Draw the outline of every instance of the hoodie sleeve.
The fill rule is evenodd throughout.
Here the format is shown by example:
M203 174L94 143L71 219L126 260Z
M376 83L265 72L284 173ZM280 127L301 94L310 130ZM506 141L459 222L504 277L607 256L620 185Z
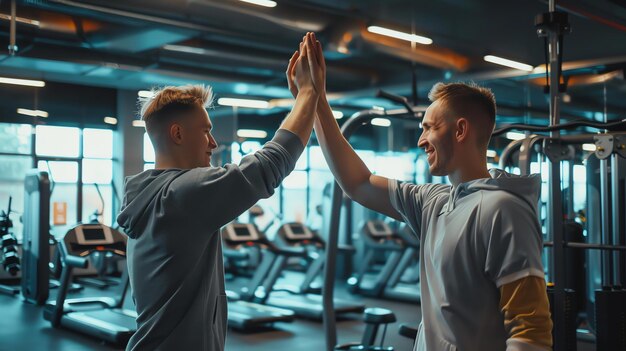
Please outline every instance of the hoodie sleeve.
M400 214L404 221L413 231L419 238L421 231L422 220L425 207L432 203L431 199L438 194L443 193L449 190L449 186L440 184L426 184L418 185L393 179L389 179L388 184L388 190L391 204L396 211Z
M535 213L524 200L509 194L502 194L500 198L487 204L483 203L480 219L485 242L486 253L485 262L485 272L495 284L499 288L504 285L529 276L544 278L544 274L541 257L542 245L541 229Z
M199 220L201 225L208 231L213 232L234 219L261 199L270 197L283 180L294 168L296 162L304 148L299 137L287 130L279 129L272 140L265 144L262 149L243 158L239 165L229 164L219 168L199 168L193 169L181 176L172 183L173 192L171 192L172 204L180 211L184 212L187 218L193 218Z

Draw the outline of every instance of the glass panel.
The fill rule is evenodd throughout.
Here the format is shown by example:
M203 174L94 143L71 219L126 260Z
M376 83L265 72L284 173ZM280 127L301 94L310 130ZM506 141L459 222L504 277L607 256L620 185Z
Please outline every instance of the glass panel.
M38 168L39 170L48 172L52 181L55 183L72 183L76 184L78 181L78 163L73 161L38 161ZM50 170L48 167L49 164Z
M328 170L328 166L322 152L321 147L317 146L311 146L309 149L310 164L310 168L313 169Z
M144 171L146 170L153 169L155 168L155 164L153 163L145 163L144 166Z
M283 221L288 222L305 222L307 214L306 191L308 176L307 172L301 171L295 171L285 178L282 184L283 189L284 213Z
M406 181L412 181L414 177L414 167L415 155L404 153L386 153L377 155L374 161L374 164L370 166L371 171L374 173L388 178Z
M308 165L308 149L310 148L305 148L305 149L300 156L297 161L295 167L296 170L306 170L306 169Z
M26 171L32 168L32 158L27 156L8 156L2 155L0 158L0 182L11 181L23 181L25 176Z
M83 129L83 157L96 158L105 158L109 159L112 158L113 131L106 129Z
M245 155L247 155L257 151L261 149L262 147L261 143L257 141L245 141L241 143L241 152Z
M83 167L82 182L86 184L91 183L106 184L110 184L112 180L112 160L84 159L82 162Z
M36 154L42 156L79 157L79 129L71 127L45 126L40 125L36 127Z
M62 238L68 230L77 224L77 184L56 183L53 190L51 197L50 211L51 233L58 239ZM54 225L54 202L65 203L66 205L66 220L65 224ZM88 217L83 219L88 220Z
M147 133L144 133L143 146L143 154L144 162L155 162L155 154L153 146L149 138Z
M312 228L320 231L320 233L326 233L328 226L326 222L330 219L331 193L332 188L331 187L334 180L332 173L328 170L311 170L309 176L310 176L309 189L309 212L306 219L306 223Z
M82 214L83 222L89 222L95 211L103 213L96 219L100 222L113 227L112 204L113 198L111 185L99 185L98 187L102 195L103 199L101 200L96 188L95 185L85 185L83 188L83 205ZM104 209L103 206L103 201L104 203Z
M32 146L31 144L32 128L30 125L24 124L16 124L0 123L0 153L11 153L30 154Z

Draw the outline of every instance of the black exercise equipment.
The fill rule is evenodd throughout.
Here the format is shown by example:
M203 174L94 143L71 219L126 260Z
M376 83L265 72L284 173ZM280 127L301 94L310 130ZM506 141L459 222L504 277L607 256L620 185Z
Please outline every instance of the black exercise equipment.
M350 292L361 294L366 296L386 298L395 300L420 303L419 277L408 283L402 280L408 268L419 269L418 265L412 264L419 253L419 241L406 226L400 231L394 232L388 224L381 220L370 220L365 223L362 229L362 236L364 245L365 255L361 262L358 272L348 279L348 288ZM368 270L375 266L375 257L385 254L384 265L375 275L368 274Z
M253 289L255 302L286 309L294 311L297 316L314 319L321 320L323 315L323 309L321 295L312 293L311 283L320 272L324 263L324 256L317 256L311 264L303 282L299 289L278 289L276 283L286 266L289 257L302 257L306 255L308 249L313 246L323 250L324 244L322 239L301 223L285 223L278 229L277 238L283 243L283 248L271 252L276 256L271 266L267 266L267 271L258 270L259 276L264 276L260 286L252 286L248 289ZM336 314L361 313L366 308L363 304L334 298L333 305Z
M383 346L386 332L388 324L396 322L395 314L389 310L381 308L368 308L365 310L363 320L366 326L361 342L353 342L336 345L333 350L340 351L355 351L359 350L372 351L392 351L395 349L391 346L387 347ZM380 342L378 346L375 345L379 329L382 325L384 328Z
M116 298L83 298L67 300L66 297L72 274L73 268L86 268L88 264L87 257L96 252L110 252L121 257L126 257L126 236L114 229L101 224L83 224L70 229L59 243L58 248L60 250L62 267L61 283L56 301L47 303L44 309L44 319L50 321L53 327L62 327L95 337L116 344L125 345L136 330L136 319L137 315L135 311L123 309L124 298L129 285L129 281L126 270Z
M243 330L256 328L277 322L292 322L294 319L294 312L286 309L263 305L255 302L253 293L248 295L245 291L241 295L233 292L228 293L229 298L228 307L228 323L229 327ZM255 283L250 283L258 285L260 280L259 275L261 270L267 270L271 265L275 256L268 252L275 247L259 232L254 224L234 223L230 223L223 228L222 233L225 255L232 251L235 252L244 246L257 246L264 251L262 261L255 274L252 279Z
M12 220L10 218L12 197L9 197L7 212L4 211L0 212L0 251L1 249L0 257L2 260L3 269L8 272L11 276L15 277L20 270L20 261L17 246L17 241L11 230L13 226ZM2 284L0 286L0 292L11 295L15 295L19 293L19 288Z
M49 276L50 272L49 265L50 260L49 243L50 189L50 181L47 173L36 170L29 170L25 178L25 186L24 209L22 217L23 223L22 270L22 294L26 302L42 305L48 300L49 290Z

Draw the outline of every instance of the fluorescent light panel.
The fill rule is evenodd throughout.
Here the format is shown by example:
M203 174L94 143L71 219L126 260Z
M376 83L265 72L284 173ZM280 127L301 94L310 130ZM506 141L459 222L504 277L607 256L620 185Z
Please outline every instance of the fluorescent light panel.
M169 44L162 47L164 50L180 52L186 53L203 55L207 53L206 49L201 48L188 46L184 45L169 45Z
M339 111L337 111L333 110L332 113L335 119L340 119L344 117L344 116L343 112Z
M486 152L486 156L492 158L497 156L497 155L496 151L492 150L487 150Z
M264 109L269 107L269 102L262 100L245 99L233 98L218 98L218 104L224 106L242 107L253 108Z
M520 140L526 138L526 135L522 133L516 132L509 132L507 133L506 134L506 138L510 140Z
M277 4L275 1L267 0L239 0L243 2L244 2L261 6L266 7L272 8L277 6Z
M144 98L149 98L153 97L154 93L152 91L146 90L141 90L138 92L138 96Z
M115 125L119 122L118 121L117 118L113 117L104 117L104 122L108 124Z
M141 120L133 120L132 122L132 126L135 127L145 127L145 121Z
M41 110L34 110L22 108L17 108L17 113L19 114L36 117L40 117L47 118L48 116L48 112Z
M367 28L369 32L373 33L387 36L402 40L419 43L420 44L429 45L433 43L433 40L429 38L413 34L398 31L378 26L370 26Z
M594 144L583 144L582 147L583 150L586 151L595 152L596 150L596 145Z
M529 72L533 71L533 67L530 65L511 60L492 55L487 55L483 57L485 61L497 64L516 69Z
M237 136L243 138L266 138L268 133L262 130L246 129L240 129L238 130L237 131Z
M18 85L37 87L44 87L46 82L37 80L20 79L4 77L0 77L0 83Z
M391 125L391 121L389 119L383 118L374 118L371 120L371 124L377 126L385 127L389 127Z

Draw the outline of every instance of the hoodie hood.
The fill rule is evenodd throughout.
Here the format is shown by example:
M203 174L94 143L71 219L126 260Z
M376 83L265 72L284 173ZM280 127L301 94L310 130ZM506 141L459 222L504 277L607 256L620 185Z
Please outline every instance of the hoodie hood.
M444 212L451 212L455 207L455 203L460 199L479 190L483 190L492 191L497 190L506 191L522 199L529 204L535 213L538 213L538 203L540 194L541 178L539 174L534 174L522 176L509 173L499 169L490 169L489 172L492 178L482 178L459 184L456 188L452 188L448 202L444 208Z
M123 228L125 233L131 238L136 238L145 226L147 220L154 210L153 201L157 201L165 186L182 173L180 169L168 169L166 170L150 170L125 178L125 193L123 203L117 218L117 223Z

